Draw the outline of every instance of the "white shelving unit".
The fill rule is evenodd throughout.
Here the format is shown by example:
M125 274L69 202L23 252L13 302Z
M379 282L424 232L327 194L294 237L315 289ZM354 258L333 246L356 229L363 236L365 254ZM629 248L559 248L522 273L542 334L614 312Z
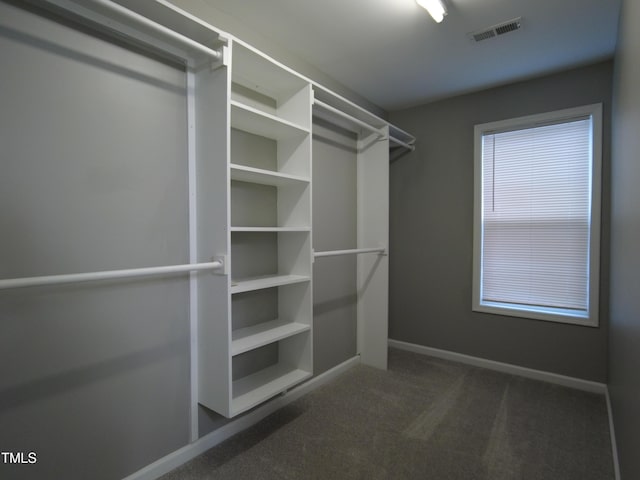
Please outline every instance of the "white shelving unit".
M231 58L226 69L227 93L226 103L227 123L225 130L228 155L224 163L227 195L226 226L229 277L226 293L227 316L221 326L216 319L200 316L208 336L198 344L203 359L199 403L228 417L237 415L294 386L313 375L312 226L312 178L311 171L313 90L310 82L239 41L233 40L230 45ZM332 106L316 109L316 114L356 133L358 149L358 248L388 245L388 178L389 144L387 124L354 106L332 98L323 90L321 103L332 102ZM358 259L358 351L364 363L386 369L388 257L372 254ZM347 112L343 116L336 109Z
M210 352L209 359L217 352L225 368L212 369L202 365L209 375L201 375L200 403L228 417L242 413L312 376L312 315L311 174L311 124L312 90L309 82L276 64L257 51L234 40L230 45L231 57L228 67L228 125L229 157L226 161L229 197L228 222L230 278L228 288L228 316L225 333L201 342L199 348ZM227 385L226 398L207 396L207 392L220 390L220 384ZM213 319L203 318L201 322L212 323Z
M71 12L73 20L85 18L88 26L133 45L185 60L188 140L187 159L189 198L189 263L206 265L216 259L225 259L225 272L192 274L189 285L191 420L191 441L198 440L199 404L228 417L235 416L296 385L313 375L312 224L312 107L315 97L325 106L316 114L358 134L357 238L358 249L388 246L388 187L389 135L400 154L413 149L413 137L344 98L276 62L260 52L164 0L143 3L135 0L71 2L64 0L46 0L45 4ZM363 255L358 257L358 351L363 363L386 369L388 258L384 255Z
M313 374L312 227L312 106L317 98L317 115L358 134L357 247L363 249L388 246L388 174L389 136L400 151L412 150L413 137L348 100L269 58L254 48L166 2L113 2L82 3L63 0L46 0L63 8L72 8L76 14L121 33L134 43L159 49L186 60L188 86L190 263L206 263L215 258L225 259L225 273L192 276L190 290L191 344L191 381L192 387L191 434L194 441L198 428L198 407L195 402L228 417L235 416L294 386ZM365 364L386 368L388 259L385 255L363 255L358 257L358 352ZM123 3L136 10L139 14L122 12ZM138 15L159 22L155 27Z

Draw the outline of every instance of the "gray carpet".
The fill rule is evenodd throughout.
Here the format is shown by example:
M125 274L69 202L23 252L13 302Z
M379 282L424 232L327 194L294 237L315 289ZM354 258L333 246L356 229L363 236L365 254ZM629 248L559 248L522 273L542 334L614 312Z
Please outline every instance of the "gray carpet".
M232 438L163 477L162 480L221 479L324 479L547 480L608 480L614 478L605 398L598 395L402 351L390 349L388 373L364 366L355 367L338 378L277 412L250 429Z

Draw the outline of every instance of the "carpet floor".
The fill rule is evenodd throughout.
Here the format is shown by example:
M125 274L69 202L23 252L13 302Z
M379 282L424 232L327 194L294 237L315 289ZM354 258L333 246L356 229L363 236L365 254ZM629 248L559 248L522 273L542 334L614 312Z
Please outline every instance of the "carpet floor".
M610 480L614 478L606 403L604 396L390 348L388 372L364 366L354 367L340 377L297 400L255 425L164 476L162 480L214 479L219 480L351 479L490 480Z

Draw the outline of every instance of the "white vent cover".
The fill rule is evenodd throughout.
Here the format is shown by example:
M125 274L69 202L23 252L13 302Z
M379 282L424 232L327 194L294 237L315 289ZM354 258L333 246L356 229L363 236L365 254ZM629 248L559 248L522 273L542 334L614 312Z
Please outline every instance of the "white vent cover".
M495 37L517 30L521 28L522 21L522 17L518 17L487 28L469 34L469 37L476 42L478 42Z

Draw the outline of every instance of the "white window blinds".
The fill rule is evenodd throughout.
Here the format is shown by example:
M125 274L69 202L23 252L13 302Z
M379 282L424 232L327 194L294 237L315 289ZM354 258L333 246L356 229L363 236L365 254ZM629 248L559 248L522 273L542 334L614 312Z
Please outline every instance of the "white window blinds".
M592 120L589 116L565 122L482 135L482 187L481 302L508 304L530 308L567 309L581 316L587 316L589 305L589 282L592 146Z
M473 311L593 326L598 326L600 189L602 144L602 105L595 104L552 112L482 124L475 126L475 202L474 225Z

